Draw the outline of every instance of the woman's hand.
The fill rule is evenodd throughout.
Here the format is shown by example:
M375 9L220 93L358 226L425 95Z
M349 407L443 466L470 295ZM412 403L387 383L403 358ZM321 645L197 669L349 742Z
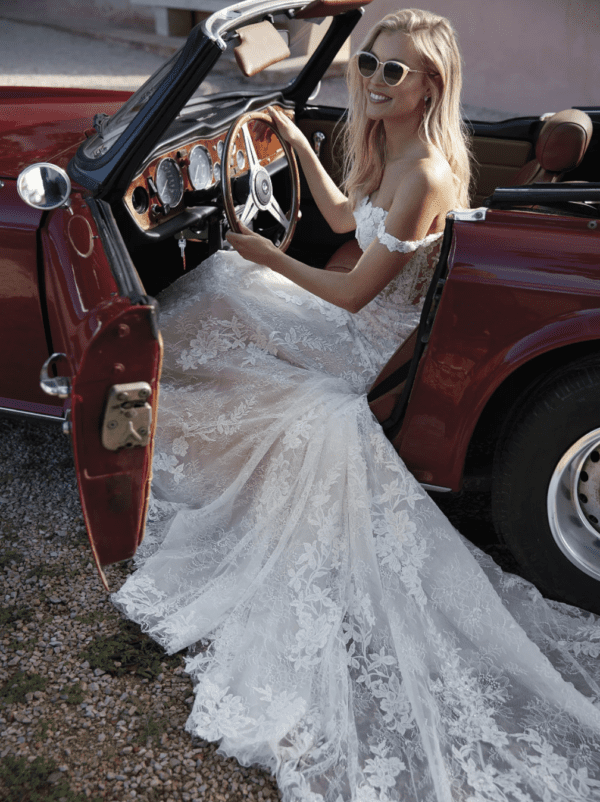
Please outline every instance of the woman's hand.
M298 127L282 112L278 109L271 106L268 111L275 125L278 135L297 150L308 142Z
M272 261L280 252L278 248L268 239L253 232L240 222L241 233L228 232L226 239L241 256L246 259L253 262L270 267Z

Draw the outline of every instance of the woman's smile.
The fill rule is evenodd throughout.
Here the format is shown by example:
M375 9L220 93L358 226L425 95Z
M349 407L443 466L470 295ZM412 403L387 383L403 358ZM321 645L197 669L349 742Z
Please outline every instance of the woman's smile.
M368 96L372 103L382 103L391 100L391 98L387 96L373 91L374 90L369 90Z

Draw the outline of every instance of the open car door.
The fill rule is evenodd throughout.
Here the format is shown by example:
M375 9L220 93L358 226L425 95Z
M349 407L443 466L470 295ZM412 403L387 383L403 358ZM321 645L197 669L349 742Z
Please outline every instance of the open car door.
M42 386L50 393L65 398L66 429L71 435L83 515L94 557L103 583L109 589L102 567L133 556L143 537L148 500L162 348L158 328L155 302L147 297L115 223L110 207L104 201L85 199L73 193L68 206L47 213L40 230L40 248L44 266L43 280L52 355L42 369Z

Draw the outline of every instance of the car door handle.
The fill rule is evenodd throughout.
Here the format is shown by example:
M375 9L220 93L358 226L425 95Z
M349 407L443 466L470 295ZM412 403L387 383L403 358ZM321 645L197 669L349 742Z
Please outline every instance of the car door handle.
M315 131L312 136L312 141L315 153L318 159L322 158L321 157L321 151L322 147L326 140L326 136L323 132L319 131Z
M44 363L40 372L40 384L41 388L46 394L63 399L69 398L71 393L71 381L70 377L62 376L49 376L50 366L61 359L67 360L67 356L63 353L54 352Z

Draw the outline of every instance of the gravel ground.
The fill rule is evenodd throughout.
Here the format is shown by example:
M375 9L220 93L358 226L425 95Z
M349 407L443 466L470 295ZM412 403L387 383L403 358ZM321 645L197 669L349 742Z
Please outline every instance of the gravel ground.
M70 444L58 428L0 418L0 569L2 581L0 660L0 799L12 802L107 800L177 801L182 800L274 800L281 798L269 774L218 755L214 745L188 735L183 729L192 700L192 686L180 656L168 657L133 624L121 618L105 593L93 565L79 505ZM436 497L455 524L493 554L507 569L512 567L506 554L494 542L485 495L470 494L466 499ZM131 562L106 569L111 589L116 590L131 570Z
M192 686L180 656L168 657L134 625L122 619L109 601L93 565L80 511L70 445L58 428L0 419L0 569L3 589L0 610L0 799L10 802L105 800L211 800L280 800L275 784L267 772L240 767L236 761L218 756L214 745L192 737L183 729L192 702ZM108 567L107 576L112 590L120 586L131 569L130 564Z

